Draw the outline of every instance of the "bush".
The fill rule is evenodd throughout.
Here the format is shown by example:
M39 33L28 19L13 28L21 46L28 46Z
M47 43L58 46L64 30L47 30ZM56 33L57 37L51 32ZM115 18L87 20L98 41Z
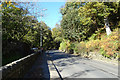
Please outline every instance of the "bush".
M74 53L79 54L79 50L77 45L79 44L77 43L75 43Z
M64 43L63 40L60 44L59 50L65 51L63 50L65 50L67 45L65 41Z
M70 41L68 40L63 40L60 44L59 50L66 51L68 51L68 47L70 46Z
M87 50L88 52L98 50L99 48L100 40L98 39L96 40L91 40L86 43Z
M120 45L118 39L119 41L118 35L118 31L116 28L110 35L106 37L102 37L101 39L100 46L100 51L102 55L104 50L104 56L109 58L114 57L118 57L115 55L119 55L116 53L120 53L119 52Z
M68 46L68 53L73 54L74 52L75 45L76 44L72 43Z
M112 58L119 57L118 54L119 52L120 54L120 44L118 40L119 39L118 34L118 29L119 28L115 29L108 37L105 33L99 36L102 36L98 39L97 37L96 41L95 39L97 36L94 34L90 37L88 42L86 44L87 50L88 52L93 51L98 51L105 57L110 58L114 57Z
M58 49L63 50L64 50L70 53L74 53L82 55L82 56L87 54L88 56L88 52L93 51L99 51L101 54L102 55L105 57L110 58L119 58L120 60L120 53L119 55L120 51L120 46L119 39L120 37L118 35L118 28L116 29L108 36L107 37L106 33L102 33L102 35L101 35L97 33L97 35L95 34L88 39L90 40L86 42L84 41L83 43L83 41L79 43L78 42L70 43L70 42L69 40L65 40L60 44L60 48Z
M102 47L100 50L101 55L105 57L110 58L112 56L107 54L106 53L106 52Z
M76 53L80 53L78 54L83 55L87 53L86 42L82 42L84 41L81 42L77 44L76 45L74 49Z

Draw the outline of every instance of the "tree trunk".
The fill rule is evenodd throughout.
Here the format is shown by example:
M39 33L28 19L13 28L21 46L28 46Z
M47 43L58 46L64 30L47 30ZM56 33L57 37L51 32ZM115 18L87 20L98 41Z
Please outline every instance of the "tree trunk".
M105 26L107 35L110 35L111 34L111 30L109 26L109 22L107 17L105 20L104 18L105 24Z

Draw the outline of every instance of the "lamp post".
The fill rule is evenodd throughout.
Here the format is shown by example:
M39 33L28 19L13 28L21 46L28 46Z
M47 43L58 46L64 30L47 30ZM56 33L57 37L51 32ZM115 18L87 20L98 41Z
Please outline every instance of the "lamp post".
M40 16L41 18L41 25L40 38L40 47L41 49L43 45L42 44L42 18L43 16L42 11L48 10L46 9L42 9L41 12Z

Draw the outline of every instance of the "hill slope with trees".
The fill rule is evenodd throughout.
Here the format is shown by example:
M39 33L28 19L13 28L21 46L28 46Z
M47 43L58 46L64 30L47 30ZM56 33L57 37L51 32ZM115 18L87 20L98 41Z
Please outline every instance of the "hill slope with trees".
M119 31L120 23L120 2L80 2L67 2L64 7L62 7L60 11L61 11L62 17L61 24L61 28L63 36L62 35L63 40L61 44L60 42L60 48L58 49L71 53L75 53L80 54L82 55L87 54L92 51L97 51L97 52L105 57L110 58L116 58L120 57L118 54L119 52L120 54L119 34L118 29Z

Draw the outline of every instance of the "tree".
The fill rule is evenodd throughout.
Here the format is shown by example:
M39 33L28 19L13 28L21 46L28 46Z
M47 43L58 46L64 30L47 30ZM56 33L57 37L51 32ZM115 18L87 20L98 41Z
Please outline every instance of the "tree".
M7 63L15 60L27 55L31 53L31 48L34 47L41 47L39 46L40 38L40 33L42 30L43 34L43 46L45 50L49 49L51 48L52 34L50 28L43 22L38 22L37 18L36 17L29 14L29 10L26 10L28 9L24 6L20 6L25 4L18 4L14 2L7 2L8 1L0 3L2 4L2 33L3 31L2 36L2 43L3 41L2 45L3 49L2 48L3 54L3 65ZM13 58L6 62L6 58L9 59L9 57L13 57Z
M61 43L63 39L62 34L62 29L60 25L58 23L57 25L56 23L55 28L52 29L52 34L53 42L53 46L55 49L59 49L60 43Z
M81 5L79 2L67 2L65 5L65 7L61 8L61 14L63 15L62 18L61 23L61 27L63 30L63 32L64 38L68 39L72 41L80 41L80 35L81 37L80 30L80 24L81 26L80 21L80 17L78 17L78 10Z
M114 17L115 19L115 16L112 16L110 15L117 14L117 18L119 13L118 10L119 12L118 8L119 9L118 5L119 7L119 4L115 2L88 2L87 4L86 2L84 6L79 8L79 14L81 18L81 16L85 18L82 20L83 24L90 26L90 25L95 24L92 26L96 26L94 27L96 32L96 29L103 27L104 24L105 23L106 29L106 33L109 35L111 31L109 27L109 24L110 22L113 23L113 21L109 18ZM106 19L106 21L104 22L104 19ZM118 21L115 22L116 24L117 22Z
M112 29L116 28L116 26L120 20L119 21L120 17L119 19L120 12L119 11L120 7L119 6L120 4L116 2L88 2L84 3L76 2L67 2L63 8L61 8L62 19L61 22L61 27L63 30L63 34L65 39L69 39L71 41L78 41L78 42L86 40L93 34L97 31L101 32L102 34L104 26L105 25L106 30L107 34L111 34L109 33L108 32L108 28L110 33L111 32L110 28L111 26L111 30ZM106 19L106 21L103 20ZM102 31L99 31L100 30Z
M56 42L57 40L58 42L62 40L62 30L59 24L57 24L56 23L55 28L52 29L52 36Z
M52 40L53 42L51 30L44 22L41 22L42 26L41 25L42 30L41 28L42 32L42 34L43 40L42 38L43 42L43 47L46 51L47 50L52 48Z

